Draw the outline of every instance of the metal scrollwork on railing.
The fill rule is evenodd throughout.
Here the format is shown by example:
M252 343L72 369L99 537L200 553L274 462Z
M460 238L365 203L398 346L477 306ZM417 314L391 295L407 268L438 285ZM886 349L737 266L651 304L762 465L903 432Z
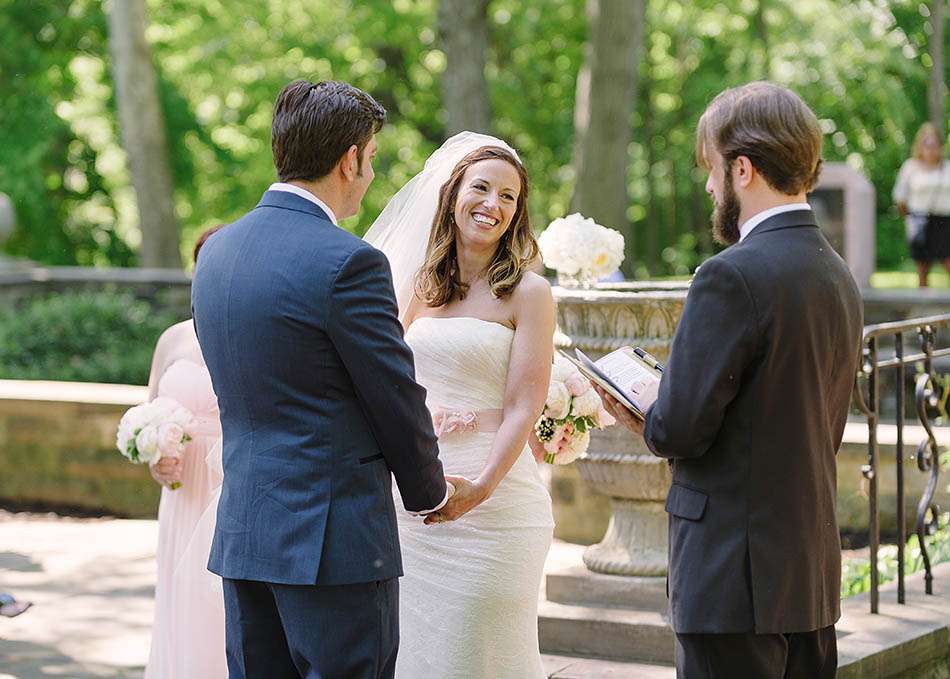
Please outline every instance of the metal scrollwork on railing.
M878 613L879 597L878 553L880 542L880 521L878 501L880 450L878 435L881 419L882 373L893 371L896 378L893 382L895 421L894 461L896 470L897 568L897 602L905 603L904 549L906 540L904 513L904 435L906 368L922 364L923 369L914 381L917 414L925 434L924 440L916 448L916 463L919 470L928 475L926 487L919 502L915 527L923 563L926 594L932 594L933 572L925 538L935 534L941 512L935 502L939 471L939 447L934 431L934 421L939 417L947 419L947 403L950 398L950 377L938 377L935 360L950 358L950 350L945 332L950 329L950 313L934 316L866 326L863 332L861 365L855 380L853 400L856 406L866 418L868 426L868 445L867 460L861 469L867 488L869 519L868 539L870 570L870 607L872 613ZM919 351L905 354L905 338L910 339L915 333L920 337ZM867 383L866 396L862 381Z
M870 375L873 371L873 364L870 357L871 351L868 346L864 346L862 352L862 359L859 371L856 375L853 392L853 401L856 407L868 418L869 426L873 426L876 421L876 415L867 404L861 384L861 377ZM876 471L874 467L875 462L873 452L869 450L866 464L862 465L861 470L865 479L870 480L875 476Z
M932 595L932 568L925 538L936 533L939 521L939 508L934 501L939 475L939 448L932 428L931 417L941 415L940 408L945 402L941 381L934 378L931 359L935 341L935 332L931 326L924 326L920 330L922 348L925 355L925 372L919 375L916 381L916 407L919 420L925 431L926 437L918 446L916 457L917 466L920 471L930 475L924 492L918 504L915 531L917 535L925 570L925 592Z

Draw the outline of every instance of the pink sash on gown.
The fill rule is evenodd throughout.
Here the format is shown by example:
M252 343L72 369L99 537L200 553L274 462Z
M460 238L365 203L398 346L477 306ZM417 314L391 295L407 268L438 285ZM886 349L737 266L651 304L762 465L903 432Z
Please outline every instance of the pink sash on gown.
M221 468L221 432L216 401L207 369L201 365L181 358L170 365L160 379L158 394L176 399L196 416L196 422L189 430L193 438L184 450L182 486L176 490L163 489L159 511L159 530L155 611L150 655L144 679L223 679L227 677L224 630L224 609L220 578L206 570L223 474Z

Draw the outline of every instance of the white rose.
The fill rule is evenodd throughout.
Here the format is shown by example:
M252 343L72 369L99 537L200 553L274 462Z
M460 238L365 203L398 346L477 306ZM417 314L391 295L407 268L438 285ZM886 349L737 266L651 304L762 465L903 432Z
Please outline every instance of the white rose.
M140 430L135 439L136 448L138 452L139 461L149 463L156 461L160 458L160 453L158 445L158 428L152 425L148 425Z
M149 423L151 415L150 413L149 404L142 404L133 407L126 411L121 420L120 425L126 427L131 431L135 431Z
M558 353L555 353L551 376L552 381L565 382L576 374L580 374L576 367L566 358Z
M592 388L578 396L575 396L573 400L573 415L578 417L593 416L597 414L602 407L601 399Z
M116 442L118 450L127 457L129 456L128 447L129 443L134 439L136 432L149 423L150 419L150 413L148 404L142 404L131 408L122 416L117 431L117 437Z
M182 450L182 441L185 435L185 432L181 425L174 422L167 422L158 426L157 431L157 445L161 457L175 457L181 454Z
M554 219L539 237L539 245L542 254L542 258L547 266L567 275L574 275L586 266L589 256L585 254L591 238L590 231L595 224L592 220L585 219L582 215L575 213L566 217Z
M549 388L545 406L545 414L549 417L556 420L563 419L568 415L570 407L570 395L566 387L562 382L556 381L552 381Z
M116 442L116 446L120 453L127 457L129 456L128 445L134 438L130 427L122 421L117 429Z

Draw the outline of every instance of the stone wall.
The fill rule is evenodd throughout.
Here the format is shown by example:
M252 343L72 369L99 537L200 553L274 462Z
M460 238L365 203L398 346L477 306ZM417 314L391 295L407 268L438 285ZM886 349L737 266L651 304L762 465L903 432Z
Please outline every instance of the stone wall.
M145 387L0 380L0 500L15 503L47 503L79 507L117 515L141 518L155 517L160 491L144 467L127 463L115 449L115 429L126 408L146 400ZM610 516L609 498L593 491L572 466L554 468L545 464L541 470L553 496L558 538L587 545L601 540ZM868 506L866 488L860 469L866 458L867 427L857 422L849 424L838 460L838 517L842 529L851 532L866 531ZM892 534L896 527L896 476L894 454L895 427L881 424L879 489L882 530ZM905 427L905 512L911 525L928 476L918 471L910 456L924 433L919 426ZM950 473L942 476L936 500L941 507L950 507ZM950 446L950 431L945 427L935 429L941 446ZM618 426L597 434L611 440L626 435Z
M121 268L103 269L88 267L46 267L16 266L0 269L0 304L20 303L34 297L76 290L129 292L137 297L151 301L156 307L172 311L178 319L190 317L190 278L184 271L169 269L125 269Z
M133 465L120 456L115 446L115 431L121 415L131 406L143 402L148 395L145 387L54 382L39 382L0 380L0 501L17 504L44 503L57 506L76 507L121 516L140 518L155 518L160 490L144 466Z

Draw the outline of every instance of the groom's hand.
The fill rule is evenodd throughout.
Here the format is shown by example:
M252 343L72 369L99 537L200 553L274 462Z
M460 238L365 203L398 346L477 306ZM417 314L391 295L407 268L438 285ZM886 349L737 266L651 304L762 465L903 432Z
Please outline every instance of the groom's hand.
M643 421L633 415L633 413L595 383L590 382L600 397L606 410L620 423L633 433L642 437L644 433L645 426Z
M447 502L440 510L427 515L424 522L428 525L456 520L485 500L487 495L481 486L464 477L446 475L445 479L454 489Z

